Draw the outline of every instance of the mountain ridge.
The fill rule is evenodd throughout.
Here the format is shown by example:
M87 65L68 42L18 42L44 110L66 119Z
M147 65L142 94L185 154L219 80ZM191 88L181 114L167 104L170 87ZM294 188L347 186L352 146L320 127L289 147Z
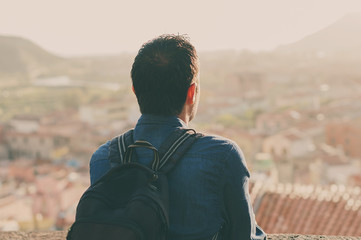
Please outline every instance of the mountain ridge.
M25 74L29 72L33 68L42 68L45 66L55 65L65 60L64 59L50 53L42 48L38 45L27 39L21 37L11 36L0 36L0 72L9 74L20 73Z
M91 57L80 57L64 58L48 52L41 47L29 40L21 37L0 35L0 81L4 82L6 79L15 78L20 75L22 79L31 80L41 77L66 75L74 79L93 81L97 81L107 79L110 81L116 81L129 78L129 70L131 67L131 63L134 58L133 54L129 54L113 56ZM272 68L279 68L280 63L286 66L290 62L285 58L285 54L289 56L300 56L304 60L304 56L322 57L335 56L336 61L342 61L355 64L361 61L361 14L349 14L338 20L328 26L293 43L281 46L270 52L261 54L248 51L244 52L231 51L226 54L222 54L222 51L212 52L208 54L200 53L206 70L207 65L225 58L235 62L230 66L235 71L242 66L235 64L244 63L249 65L252 60L252 67L256 69L259 68L265 70L265 66L269 66L269 61L266 59L275 59L276 56L279 61L266 68L268 72ZM310 62L307 64L314 64Z
M361 50L361 13L354 13L352 14L348 14L344 16L340 19L331 24L326 27L295 42L288 44L279 46L275 51L277 52L292 53L322 53L328 55L333 55L339 53L349 53L355 50Z

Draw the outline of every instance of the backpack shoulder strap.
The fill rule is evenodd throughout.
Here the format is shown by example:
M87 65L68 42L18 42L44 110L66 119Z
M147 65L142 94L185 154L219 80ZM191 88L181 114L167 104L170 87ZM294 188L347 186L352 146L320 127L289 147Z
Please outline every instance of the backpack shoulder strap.
M123 164L124 162L125 153L128 146L134 143L133 136L133 130L135 129L131 129L126 132L118 136L113 138L110 143L108 150L108 158L112 167L116 165Z
M195 140L203 135L199 133L192 129L187 129L179 128L172 133L171 133L169 137L163 143L159 148L160 162L159 170L164 173L171 171L177 163L189 149L195 141Z

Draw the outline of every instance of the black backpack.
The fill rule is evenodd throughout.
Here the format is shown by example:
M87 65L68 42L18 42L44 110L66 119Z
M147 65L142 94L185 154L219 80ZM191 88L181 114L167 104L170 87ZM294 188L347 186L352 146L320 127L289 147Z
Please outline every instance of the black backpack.
M169 202L167 173L171 170L200 135L193 130L179 128L172 133L160 147L159 151L148 142L144 141L133 141L133 129L113 139L110 144L109 149L109 160L113 166L111 170L85 191L78 204L76 212L76 220L68 231L67 240L97 240L101 239L108 240L118 239L127 240L163 240L167 239L167 233L169 225L168 213ZM154 154L154 159L149 167L132 160L134 148L143 147L153 150Z

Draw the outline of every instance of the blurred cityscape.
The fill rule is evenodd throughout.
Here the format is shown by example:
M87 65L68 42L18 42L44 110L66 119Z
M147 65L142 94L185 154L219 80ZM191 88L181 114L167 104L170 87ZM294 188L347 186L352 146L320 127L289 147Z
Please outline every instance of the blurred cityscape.
M349 15L326 28L295 43L282 46L271 52L227 51L199 52L201 65L201 99L198 114L190 126L200 132L221 135L234 140L243 150L251 175L251 195L257 219L267 232L292 232L310 234L326 234L322 230L335 234L361 235L357 223L361 222L361 27L361 16ZM107 140L134 126L140 115L135 97L131 91L130 68L136 53L113 56L70 58L62 58L51 54L27 40L22 38L0 36L0 231L65 229L74 221L75 208L81 195L89 185L88 165L92 153ZM291 215L299 219L307 217L319 224L293 225ZM349 219L349 228L333 228L330 222L337 226ZM323 206L322 215L306 213L318 211ZM331 226L328 230L322 224L321 218Z

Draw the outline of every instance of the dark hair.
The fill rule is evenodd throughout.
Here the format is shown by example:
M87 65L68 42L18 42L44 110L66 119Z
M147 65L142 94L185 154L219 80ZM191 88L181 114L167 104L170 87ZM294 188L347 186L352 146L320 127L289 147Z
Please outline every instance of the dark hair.
M132 66L131 75L135 93L139 104L141 113L145 114L166 115L176 115L180 114L186 101L187 91L195 76L198 72L198 59L196 51L194 47L185 36L177 35L163 35L144 44L139 51Z

